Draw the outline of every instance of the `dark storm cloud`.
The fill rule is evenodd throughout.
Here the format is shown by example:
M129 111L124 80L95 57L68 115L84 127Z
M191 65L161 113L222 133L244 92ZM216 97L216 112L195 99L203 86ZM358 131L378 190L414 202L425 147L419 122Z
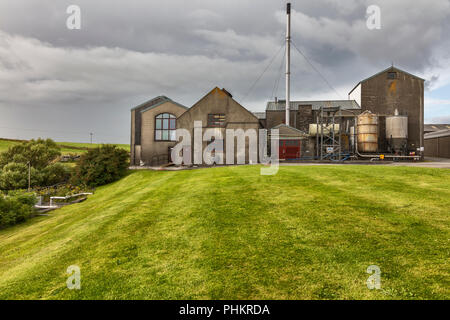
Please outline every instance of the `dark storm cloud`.
M26 131L7 129L14 127L21 128L55 130L50 136L76 140L85 132L98 131L97 138L106 141L128 142L129 108L157 95L164 94L188 106L192 104L216 85L229 89L239 101L252 110L261 111L272 96L276 81L282 76L282 50L262 78L249 94L249 89L283 43L285 26L284 1L265 0L191 1L138 1L84 0L80 1L52 0L5 0L0 3L0 106L0 135L27 135ZM432 80L427 86L431 89L450 83L449 63L450 2L446 0L390 1L347 0L299 1L293 1L293 41L337 90L338 95L321 79L296 50L292 48L293 98L302 99L322 98L326 99L345 98L349 90L360 80L394 63L410 72ZM66 8L72 4L80 5L82 15L82 30L68 30L65 26L67 17ZM366 26L366 8L372 4L380 5L382 24L381 30L368 30ZM282 79L274 95L283 96L284 84Z

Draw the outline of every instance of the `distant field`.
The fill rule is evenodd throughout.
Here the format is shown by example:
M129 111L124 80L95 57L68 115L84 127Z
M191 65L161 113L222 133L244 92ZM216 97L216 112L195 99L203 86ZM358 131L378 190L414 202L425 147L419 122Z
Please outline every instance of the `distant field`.
M348 165L344 166L323 166L282 167L276 176L260 176L258 165L179 171L138 171L113 184L101 187L85 202L56 210L47 217L38 217L16 226L0 231L0 299L449 299L450 249L450 170L439 169ZM66 288L67 267L75 264L81 269L81 290L70 290ZM381 290L369 290L366 285L367 267L376 264L381 270Z
M72 153L73 154L77 154L81 153L86 152L88 148L95 148L101 146L101 144L80 143L66 142L56 142L61 148L62 154ZM16 144L19 144L23 141L16 140L12 140L0 139L0 152L6 151L10 147ZM125 144L115 144L120 148L125 149L123 150L129 151L129 145Z

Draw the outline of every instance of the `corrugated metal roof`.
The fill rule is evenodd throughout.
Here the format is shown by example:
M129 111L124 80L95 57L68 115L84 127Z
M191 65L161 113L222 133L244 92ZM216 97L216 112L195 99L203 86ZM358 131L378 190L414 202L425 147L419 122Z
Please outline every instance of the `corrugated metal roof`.
M266 119L266 113L264 112L253 112L253 113L258 119L262 120Z
M445 129L447 130L442 130L434 132L431 132L424 135L424 139L428 139L442 137L450 136L450 129Z
M424 131L427 132L435 132L437 131L450 129L450 124L425 124L424 127Z
M295 111L299 109L300 106L307 106L311 105L313 110L317 110L323 107L340 107L347 110L354 109L362 109L355 100L331 100L327 101L323 100L324 101L290 101L290 109ZM267 104L266 111L281 111L285 110L285 106L286 104L285 100L280 100L277 102L273 101L269 101Z

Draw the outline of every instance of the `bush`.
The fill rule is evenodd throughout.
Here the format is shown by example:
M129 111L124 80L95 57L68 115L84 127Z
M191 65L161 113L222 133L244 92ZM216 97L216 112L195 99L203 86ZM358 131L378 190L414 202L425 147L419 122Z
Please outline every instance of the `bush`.
M16 163L28 164L28 162L31 162L31 166L39 170L44 168L60 156L60 149L54 141L50 139L43 140L42 138L37 140L33 140L17 145L12 146L6 151L0 154L0 168L2 168L9 163L13 162Z
M125 175L128 167L128 152L113 145L103 145L102 147L94 149L90 149L87 153L83 154L76 166L73 179L73 183L78 184L82 184L92 187L104 185L116 181Z
M0 173L0 189L5 190L24 189L28 188L28 167L26 164L20 163L11 162L4 166ZM31 168L31 185L40 185L42 178L41 174L34 168Z
M5 190L26 189L28 186L29 163L31 166L31 187L47 186L56 184L66 182L70 179L70 173L69 169L58 163L54 163L58 158L60 154L60 148L50 139L45 140L44 139L34 140L10 147L7 151L0 154L0 189Z
M71 174L70 169L66 166L60 163L56 163L50 165L46 167L41 171L42 177L42 181L41 185L46 186L51 186L62 182L66 182L70 180Z
M13 225L24 221L31 217L34 213L34 209L33 207L36 202L35 196L31 194L21 193L15 193L7 196L0 194L0 228Z

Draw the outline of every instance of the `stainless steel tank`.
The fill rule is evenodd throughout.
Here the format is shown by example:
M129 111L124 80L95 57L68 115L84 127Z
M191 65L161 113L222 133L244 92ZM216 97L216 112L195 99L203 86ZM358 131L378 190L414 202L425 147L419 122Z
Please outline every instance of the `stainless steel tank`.
M374 114L369 111L366 111L358 116L357 131L358 151L364 153L368 153L377 152L378 148L378 115Z
M386 138L389 146L392 151L396 153L400 153L405 149L407 145L408 133L408 117L406 116L399 115L398 110L395 110L395 115L386 117Z

